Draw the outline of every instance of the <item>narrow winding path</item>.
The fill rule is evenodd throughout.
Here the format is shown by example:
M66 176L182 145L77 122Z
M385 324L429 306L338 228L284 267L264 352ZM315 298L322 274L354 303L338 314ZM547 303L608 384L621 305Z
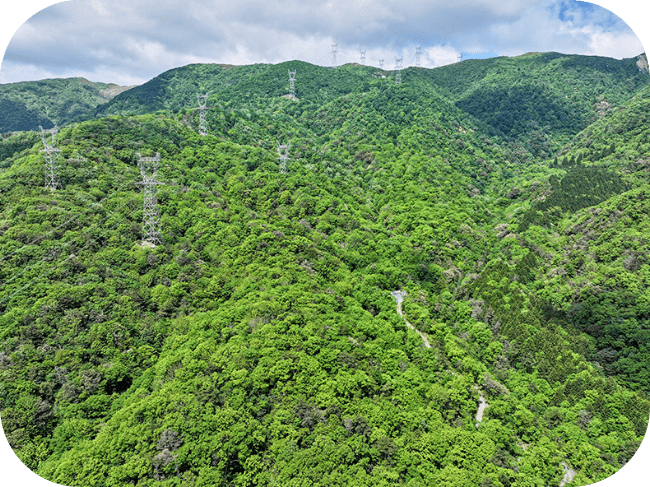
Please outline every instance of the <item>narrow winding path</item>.
M569 467L567 463L563 461L562 460L561 464L564 470L564 475L559 487L562 487L568 483L572 481L576 474L576 471Z
M476 419L476 425L478 428L478 425L482 420L485 409L489 406L485 398L480 390L478 390L479 396L479 402L478 409L477 411L475 421Z
M428 339L423 333L418 330L403 317L402 309L401 304L403 300L407 295L407 293L403 291L394 291L390 293L397 302L397 311L400 316L404 319L404 321L408 327L415 331L420 335L424 342L425 348L432 348Z
M426 348L431 348L431 345L427 337L404 318L402 310L402 302L407 295L408 294L404 291L399 290L391 292L391 295L395 300L397 304L397 313L403 318L406 325L420 335ZM477 386L477 390L479 394L479 401L478 408L475 419L476 421L476 428L481 423L485 411L489 405L482 393ZM564 475L559 487L563 487L572 481L576 474L576 471L571 468L566 462L562 461L561 464L564 470Z
M391 295L395 300L397 304L397 313L403 318L406 325L420 335L426 348L431 348L431 345L427 337L404 318L401 305L403 300L408 294L404 291L399 290L391 292ZM482 420L485 409L489 406L481 391L477 388L479 395L479 400L478 409L476 415L476 427Z

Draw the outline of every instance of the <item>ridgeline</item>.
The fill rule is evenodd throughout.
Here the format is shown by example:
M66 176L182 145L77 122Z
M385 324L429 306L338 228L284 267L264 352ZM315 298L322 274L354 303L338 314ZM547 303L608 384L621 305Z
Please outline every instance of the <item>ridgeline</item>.
M87 99L79 110L62 107L56 120L19 102L7 84L0 90L0 254L0 411L5 435L21 460L42 477L64 485L107 486L324 485L558 486L575 473L568 486L586 485L611 476L633 456L645 435L650 409L650 337L649 186L650 79L635 58L625 60L534 52L523 57L465 61L436 69L405 68L398 86L392 72L355 64L330 69L294 61L269 66L190 65L172 70L106 100ZM158 199L162 245L142 246L143 202L139 158L160 154ZM58 190L43 188L43 144L33 130L58 124ZM207 136L199 136L195 94L207 93ZM276 146L291 141L286 174L280 174ZM288 99L288 70L296 71L296 100ZM44 80L49 90L63 89L62 80ZM406 293L396 308L395 291Z

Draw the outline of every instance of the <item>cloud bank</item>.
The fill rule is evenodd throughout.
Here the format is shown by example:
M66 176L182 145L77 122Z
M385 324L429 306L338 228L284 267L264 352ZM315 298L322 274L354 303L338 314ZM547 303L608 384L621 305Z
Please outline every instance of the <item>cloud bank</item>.
M308 2L293 0L250 0L234 3L223 0L189 0L181 3L175 0L72 0L46 8L23 24L9 43L0 71L0 83L55 77L83 76L94 81L114 82L125 85L142 83L168 69L192 63L226 63L230 64L273 63L296 59L323 65L331 65L331 44L338 43L337 63L360 62L360 50L366 50L366 63L376 65L383 58L385 67L392 67L396 57L402 57L404 66L415 64L415 46L422 46L421 66L433 67L455 62L460 53L487 52L511 56L533 51L552 51L623 58L640 54L644 50L635 33L620 19L607 10L592 4L566 0L458 0L452 3L445 0L413 0L407 3L396 0L321 0Z

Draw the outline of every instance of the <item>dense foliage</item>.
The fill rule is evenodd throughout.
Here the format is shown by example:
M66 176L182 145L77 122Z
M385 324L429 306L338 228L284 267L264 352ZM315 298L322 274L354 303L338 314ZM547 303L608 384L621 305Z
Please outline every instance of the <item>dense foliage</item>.
M0 84L0 132L38 130L39 126L48 129L56 124L61 125L87 118L91 110L129 88L118 86L114 84L91 82L83 78L70 78L68 79L51 79L29 82L22 82L6 84Z
M559 486L566 466L577 473L569 485L585 485L612 475L634 455L646 430L650 408L647 233L650 196L645 162L650 87L630 72L627 93L613 80L635 62L585 58L552 54L464 63L438 70L406 70L401 86L370 68L349 65L333 70L297 62L239 67L194 65L171 71L102 105L95 119L63 127L59 135L61 190L43 189L41 144L34 134L10 134L0 142L0 407L4 431L19 457L41 476L65 485L338 485ZM612 81L596 88L584 81L584 97L605 95L615 107L581 132L592 115L590 102L567 106L570 125L548 123L538 131L550 141L544 152L531 147L531 131L503 128L478 105L468 108L474 92L490 90L486 78L532 66L563 90L560 75L574 68ZM164 244L151 248L141 245L142 198L137 154L148 156L161 153L159 200ZM283 97L287 87L276 81L290 66L305 74L296 102ZM196 91L209 91L208 137L197 135ZM562 103L549 95L547 106L521 104L516 116L526 121ZM275 143L292 141L287 174L279 174ZM453 86L450 71L470 66L477 80ZM403 316L428 339L408 328L389 293L404 290ZM554 157L544 159L562 140L579 134ZM489 403L482 420L476 416L481 398Z

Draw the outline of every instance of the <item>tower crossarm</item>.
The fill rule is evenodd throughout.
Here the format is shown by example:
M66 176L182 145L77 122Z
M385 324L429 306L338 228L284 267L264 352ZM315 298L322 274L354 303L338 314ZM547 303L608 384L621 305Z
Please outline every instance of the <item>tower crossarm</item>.
M197 101L199 105L196 109L205 109L207 105L207 101L208 95L206 94L203 95L197 94Z
M55 125L54 127L49 129L45 129L41 126L39 126L41 139L45 148L50 147L56 147L56 138L58 131L58 127ZM51 135L51 142L48 143L47 138L48 135Z

